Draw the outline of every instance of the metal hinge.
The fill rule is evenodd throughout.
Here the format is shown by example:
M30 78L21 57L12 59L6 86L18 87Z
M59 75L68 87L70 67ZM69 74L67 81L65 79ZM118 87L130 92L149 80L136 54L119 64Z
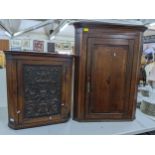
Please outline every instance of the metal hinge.
M87 93L90 93L90 82L88 82L87 85Z
M15 120L12 118L10 118L10 122L14 122Z

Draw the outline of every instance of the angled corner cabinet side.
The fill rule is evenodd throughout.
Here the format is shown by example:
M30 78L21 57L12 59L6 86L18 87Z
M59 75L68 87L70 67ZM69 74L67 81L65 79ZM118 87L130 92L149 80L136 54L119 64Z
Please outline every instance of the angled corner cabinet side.
M70 116L71 91L71 84L72 62L73 56L69 55L53 54L44 53L26 52L22 52L8 51L5 52L6 56L6 63L7 81L8 103L9 122L8 124L10 128L16 129L32 127L50 124L60 123L69 120Z
M135 26L119 25L107 24L84 22L79 22L74 24L75 28L75 54L80 57L75 61L75 79L74 108L74 112L73 116L75 120L82 121L91 121L114 120L133 120L135 117L137 90L139 72L140 60L142 48L142 40L143 32L147 29L143 26Z

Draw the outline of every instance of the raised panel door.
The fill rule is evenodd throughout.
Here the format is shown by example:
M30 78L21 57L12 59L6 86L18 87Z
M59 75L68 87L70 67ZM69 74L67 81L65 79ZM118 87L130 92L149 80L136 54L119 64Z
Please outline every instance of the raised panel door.
M129 106L130 84L131 73L133 57L133 50L131 50L133 46L133 41L128 40L114 39L99 39L89 38L88 44L87 59L87 73L86 96L86 118L95 118L93 119L103 118L107 119L114 118L121 118L125 116L128 110Z

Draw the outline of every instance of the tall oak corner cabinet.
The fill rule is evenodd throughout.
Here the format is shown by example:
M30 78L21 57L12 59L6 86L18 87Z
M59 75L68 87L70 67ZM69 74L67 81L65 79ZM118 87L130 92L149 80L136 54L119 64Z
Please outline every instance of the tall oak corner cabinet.
M74 24L75 28L75 54L78 55L78 59L75 60L75 78L74 107L73 119L79 121L93 121L116 120L133 120L135 117L136 103L137 93L138 75L139 77L140 60L142 49L142 41L143 33L146 29L146 27L139 25L120 25L86 22L78 22Z
M69 120L70 116L71 89L71 82L72 62L73 56L71 55L53 54L47 53L25 52L5 51L6 59L7 84L8 98L8 104L9 122L8 124L10 128L16 129L25 128L58 123L65 122Z

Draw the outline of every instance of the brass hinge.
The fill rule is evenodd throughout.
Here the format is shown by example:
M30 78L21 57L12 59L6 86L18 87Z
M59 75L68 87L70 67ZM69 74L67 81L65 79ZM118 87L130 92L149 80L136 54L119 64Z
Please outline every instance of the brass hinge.
M90 93L90 82L88 82L87 85L87 93Z

